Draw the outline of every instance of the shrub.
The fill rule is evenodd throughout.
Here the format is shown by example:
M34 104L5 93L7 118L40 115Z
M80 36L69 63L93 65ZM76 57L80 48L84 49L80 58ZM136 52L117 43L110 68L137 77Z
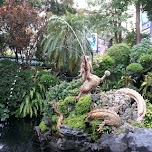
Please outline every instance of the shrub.
M107 54L115 60L116 64L122 64L127 65L129 63L129 59L130 49L126 44L122 43L121 44L117 44L113 46L108 49Z
M59 100L63 100L66 98L64 97L71 96L76 96L78 94L79 90L79 89L81 82L76 80L72 80L71 82L62 81L61 83L53 87L50 87L48 91L47 92L47 100L54 100L54 98L57 102Z
M44 88L49 88L51 86L55 86L58 82L59 81L56 75L49 72L40 72L38 76L40 80L40 82L46 87Z
M32 87L33 86L33 82L31 78L32 74L31 71L20 69L19 65L14 62L10 60L1 60L0 63L0 79L3 80L0 84L0 99L1 103L4 107L3 106L4 111L6 108L8 112L6 113L10 116L14 114L14 113L22 102L23 100L23 94L26 90L28 92Z
M140 64L145 68L150 68L148 67L152 66L152 55L146 54L140 57Z
M144 127L148 128L152 128L152 104L147 101L146 105L147 109L146 114L144 120Z
M93 65L96 67L94 68L93 66L94 70L94 73L99 76L102 76L106 70L108 70L112 73L114 67L114 63L115 63L114 59L112 58L108 55L103 55L105 56L102 56L101 60L95 63L95 61Z
M148 52L147 50L148 54L152 54L152 48L150 48L149 50L148 48Z
M139 74L143 69L142 65L138 63L133 63L129 64L126 68L127 72L131 74Z
M144 39L142 42L132 47L134 48L131 49L130 56L130 61L135 63L138 62L139 62L139 60L140 56L141 56L148 53L148 51L151 46L150 40L148 39Z

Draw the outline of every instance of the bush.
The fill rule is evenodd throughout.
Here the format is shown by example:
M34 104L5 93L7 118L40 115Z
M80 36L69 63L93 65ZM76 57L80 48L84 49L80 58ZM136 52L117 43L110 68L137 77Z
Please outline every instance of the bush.
M148 52L147 50L148 54L152 54L152 48L150 48L149 50L148 48Z
M60 100L64 100L66 98L64 97L71 96L76 96L78 94L79 90L79 89L81 82L76 80L72 80L71 82L62 81L61 83L53 87L50 87L48 91L47 92L47 98L49 101L52 100L56 100L56 101Z
M139 74L143 69L142 65L138 63L133 63L129 64L126 68L127 72L130 74Z
M1 60L0 63L0 79L3 80L0 84L0 99L1 103L5 112L7 108L7 115L12 116L14 113L22 102L23 102L23 96L22 96L26 89L27 92L32 88L33 84L33 82L31 78L32 74L30 71L20 69L19 65L14 62L10 60ZM3 119L5 118L0 118Z
M140 64L145 68L150 68L148 67L152 66L152 55L146 54L140 57Z
M112 58L108 55L104 55L104 56L101 57L103 58L99 58L102 60L98 61L97 61L95 56L95 60L93 64L94 73L99 76L103 76L104 72L107 70L108 70L112 73L114 67L114 63L115 63L114 59Z
M139 62L140 57L145 54L147 54L149 49L151 46L150 40L148 39L144 39L141 43L134 46L133 47L131 50L130 57L130 61L134 63Z
M129 59L130 49L126 44L122 43L121 44L117 44L113 46L108 49L107 54L108 55L114 59L115 60L116 64L122 64L127 65L129 63Z

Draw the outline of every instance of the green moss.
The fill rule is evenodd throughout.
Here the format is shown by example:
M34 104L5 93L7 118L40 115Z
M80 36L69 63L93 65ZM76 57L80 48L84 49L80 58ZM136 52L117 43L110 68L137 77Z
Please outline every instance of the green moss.
M86 128L84 121L84 120L86 116L86 114L79 116L72 116L67 118L63 121L63 125L64 124L68 125L74 128L78 128L83 129L85 130L85 126Z
M79 115L86 113L88 113L90 111L91 99L91 95L85 95L81 97L77 103L75 109L76 114Z
M58 107L60 112L66 117L69 115L72 109L69 108L71 107L75 107L73 106L77 103L76 102L75 96L69 96L65 98L64 101L58 102Z
M48 129L44 121L42 120L40 124L39 125L40 129L42 133L46 132Z

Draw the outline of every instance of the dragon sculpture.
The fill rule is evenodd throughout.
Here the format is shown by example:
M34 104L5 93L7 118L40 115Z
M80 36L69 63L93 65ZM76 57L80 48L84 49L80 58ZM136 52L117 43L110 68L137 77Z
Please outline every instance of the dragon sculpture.
M91 73L92 70L90 62L88 56L82 56L81 59L82 61L80 71L80 75L82 76L83 80L83 85L80 89L78 96L76 97L77 101L83 93L87 93L88 92L93 88L97 86L101 83L102 83L105 78L110 75L110 73L109 71L105 71L104 75L101 78ZM88 113L86 118L89 120L94 119L101 119L103 120L101 124L99 125L98 132L101 133L104 125L115 126L120 126L121 122L121 119L119 115L118 114L119 107L111 107L108 109L98 108L94 109ZM137 120L140 121L145 117L146 111L146 104L142 96L136 91L132 89L126 88L122 88L118 90L117 89L116 93L122 93L128 95L137 102L137 110L138 116ZM58 111L58 109L57 105L55 101L53 101L52 106L59 117L56 128L59 134L61 124L63 120L63 115L62 113Z
M64 118L62 113L60 112L59 111L57 105L57 104L54 100L51 104L54 110L57 114L59 117L57 123L56 129L57 129L58 134L60 134L60 127Z
M108 109L101 109L103 108L93 110L88 113L87 115L87 119L103 119L102 123L100 124L98 130L96 130L100 133L102 132L104 124L105 125L114 126L118 127L116 126L120 126L121 120L120 116L116 113L115 107L112 107Z
M136 91L132 89L128 88L122 88L118 90L117 89L116 93L123 93L128 95L133 99L136 101L137 105L138 118L136 119L139 121L143 120L144 116L145 118L146 110L146 104L142 96Z
M84 82L81 88L80 89L78 96L77 95L76 100L79 100L80 96L84 93L88 93L90 91L94 88L98 86L101 82L102 83L105 78L110 75L110 72L109 71L105 71L104 75L101 78L91 73L92 70L91 65L89 60L90 60L88 56L82 56L81 59L82 60L80 68L80 75L82 75L83 81Z

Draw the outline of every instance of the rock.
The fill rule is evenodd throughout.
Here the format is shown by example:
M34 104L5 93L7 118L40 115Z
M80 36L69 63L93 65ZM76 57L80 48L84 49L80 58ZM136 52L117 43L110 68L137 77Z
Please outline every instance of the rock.
M140 128L135 128L133 132L129 132L126 136L126 140L128 141L128 146L131 150L132 148L132 151L137 152L152 152L152 129Z
M120 135L104 134L104 136L103 134L97 144L98 146L98 150L100 151L104 150L102 151L111 152L126 152L128 147L127 144L127 142L125 142L124 137L125 135L124 134Z

